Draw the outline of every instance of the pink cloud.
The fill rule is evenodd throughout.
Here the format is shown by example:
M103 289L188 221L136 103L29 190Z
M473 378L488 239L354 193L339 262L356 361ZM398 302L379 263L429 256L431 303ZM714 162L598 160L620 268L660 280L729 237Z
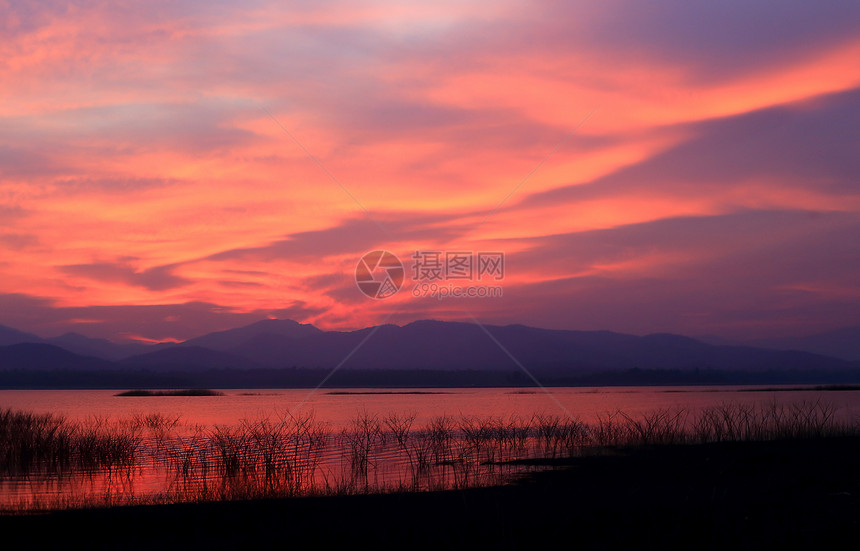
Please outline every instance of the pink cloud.
M395 308L394 321L427 318L465 319L471 310L490 320L586 329L762 332L851 323L856 271L851 250L860 203L857 175L860 10L848 3L732 2L709 5L614 0L597 5L550 2L407 3L334 1L288 7L268 2L156 2L116 5L5 3L0 56L0 294L15 298L0 314L0 323L35 328L70 326L86 318L88 331L166 340L267 315L295 316L328 327L356 327L378 321ZM496 301L415 302L403 296L383 303L366 303L350 278L358 256L379 247L407 256L416 249L506 250L512 263L504 298ZM600 107L575 134L567 136L595 107Z

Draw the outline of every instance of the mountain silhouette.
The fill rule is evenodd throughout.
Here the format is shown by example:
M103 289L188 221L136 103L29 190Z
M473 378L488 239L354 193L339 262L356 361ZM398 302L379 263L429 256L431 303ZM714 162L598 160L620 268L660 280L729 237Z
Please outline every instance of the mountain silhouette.
M49 340L67 345L69 350L43 342L20 343L0 348L0 369L44 369L49 366L66 369L103 368L112 366L117 369L174 369L335 368L364 370L517 371L521 366L532 372L552 376L567 376L592 372L629 369L766 371L771 370L835 370L858 367L856 363L807 352L775 350L745 346L720 346L673 334L632 335L605 331L578 331L541 329L522 325L482 326L471 323L424 320L401 326L388 324L351 331L323 331L311 325L288 320L267 319L242 327L208 334L180 343L130 347L76 335L66 335ZM0 327L0 337L6 341L17 339L44 339L9 328ZM92 357L96 354L122 359L115 363ZM127 356L131 350L147 352Z
M43 339L33 334L23 332L6 326L0 325L0 346L4 346L25 343L39 343L43 342Z
M251 360L227 352L210 349L198 346L183 346L163 349L145 354L137 355L124 359L118 363L122 366L163 370L178 369L200 370L205 369L247 369L261 367Z
M124 365L211 367L333 368L373 370L512 370L522 366L540 373L562 375L604 370L631 369L716 369L749 370L788 369L836 369L850 365L844 361L804 352L767 350L743 346L714 346L686 337L668 334L655 334L642 337L606 331L574 331L541 329L520 325L484 326L468 323L425 320L399 326L389 324L352 331L326 331L287 320L265 320L248 326L207 335L171 346L167 349L126 359Z
M301 338L322 333L321 330L310 324L301 324L292 320L266 319L249 325L233 329L211 333L200 337L190 339L181 344L185 346L199 346L213 350L228 351L240 346L260 335L268 335L275 339L280 338Z
M111 369L117 367L112 362L98 358L75 354L57 346L43 343L22 343L5 346L0 346L0 370L98 370Z
M748 342L749 346L777 349L803 350L848 360L860 361L860 326L854 326L802 337L765 339Z
M93 356L109 360L118 360L132 355L145 353L151 351L152 346L143 344L118 344L106 339L91 338L77 333L70 332L60 336L44 339L44 342L58 346L77 354L87 356Z

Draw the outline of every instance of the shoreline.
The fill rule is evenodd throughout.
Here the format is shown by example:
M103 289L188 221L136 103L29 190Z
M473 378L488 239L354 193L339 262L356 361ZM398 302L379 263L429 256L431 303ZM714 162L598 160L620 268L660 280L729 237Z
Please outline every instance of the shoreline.
M0 390L48 389L67 390L100 389L122 390L132 388L166 389L175 388L252 389L306 389L317 388L324 383L327 389L349 389L372 388L386 389L503 388L537 388L532 380L519 371L479 369L461 370L417 369L352 369L339 371L330 377L331 370L311 368L191 369L174 367L155 370L133 369L66 370L56 369L33 371L11 369L0 370ZM775 369L765 370L733 370L702 368L681 369L623 368L595 370L587 369L565 374L538 370L534 372L543 387L710 386L735 385L860 385L860 363L850 363L843 368L828 370Z
M32 515L1 515L0 527L11 541L38 548L80 540L92 548L185 548L201 546L223 549L276 543L314 547L330 544L383 548L533 548L551 545L557 537L577 548L662 548L678 546L701 549L756 549L803 545L819 548L850 542L860 534L860 436L837 436L823 438L702 444L662 445L617 449L613 453L553 461L558 468L529 474L510 485L460 490L267 499L251 501L142 505L101 509L68 510Z

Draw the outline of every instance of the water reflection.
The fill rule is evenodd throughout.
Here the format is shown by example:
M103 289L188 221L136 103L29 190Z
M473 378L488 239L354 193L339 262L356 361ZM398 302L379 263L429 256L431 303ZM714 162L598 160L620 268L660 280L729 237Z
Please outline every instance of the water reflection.
M0 508L9 512L57 508L391 491L459 488L502 483L532 467L519 460L575 456L608 446L826 436L856 431L858 425L845 417L843 409L821 400L788 402L728 402L696 409L671 406L632 414L621 411L595 414L588 422L553 414L436 416L421 424L418 412L393 411L382 415L364 410L338 426L316 418L312 412L261 415L232 424L201 425L183 422L182 417L155 412L111 419L103 416L71 421L55 414L0 410Z
M176 420L152 415L113 422L71 423L56 415L6 411L0 417L4 429L4 458L0 467L0 505L6 511L164 502L241 499L397 490L429 490L495 483L521 468L498 463L534 455L531 435L524 432L514 442L501 432L493 437L472 435L448 418L440 418L423 430L413 428L414 415L377 417L366 413L356 418L352 426L338 431L315 420L312 413L240 422L237 426L187 427Z

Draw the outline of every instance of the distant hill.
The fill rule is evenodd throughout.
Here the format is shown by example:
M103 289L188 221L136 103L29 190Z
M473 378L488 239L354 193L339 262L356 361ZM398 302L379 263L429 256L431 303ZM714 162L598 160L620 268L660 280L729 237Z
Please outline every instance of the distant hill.
M567 374L616 369L725 369L740 370L783 369L830 369L849 366L849 362L804 352L777 351L737 346L713 346L682 336L660 334L641 337L604 331L569 331L540 329L519 325L485 327L492 338L479 326L467 323L432 321L411 322L403 327L388 325L349 332L323 332L301 338L285 338L261 332L230 352L270 367L334 367L343 362L343 369L427 369L444 370L517 368L514 359L530 369L553 374Z
M748 343L749 345L758 347L787 350L802 350L835 357L847 360L860 361L860 325L816 334L803 337L755 340Z
M322 334L321 330L310 324L303 324L290 320L267 319L249 325L233 329L211 333L200 337L190 339L181 344L181 346L195 346L224 351L232 350L261 335L267 335L274 339L283 338L295 339Z
M261 367L257 364L246 358L225 352L205 348L197 346L184 346L182 347L173 347L144 354L133 356L120 361L119 365L126 367L147 368L162 370L181 369L192 370L215 369L249 369Z
M153 346L142 344L118 344L106 339L97 339L71 332L60 336L44 339L44 342L56 345L74 353L87 356L93 356L110 360L117 360L134 355L145 353L150 350Z
M23 343L0 347L0 370L96 370L111 369L117 367L111 362L93 357L81 356L54 345L39 343Z
M35 335L17 330L6 326L0 325L0 346L4 346L23 343L38 343L43 342L43 339Z
M483 327L469 323L423 320L402 326L386 325L351 331L323 331L313 326L288 320L264 320L250 325L200 336L183 343L129 347L70 333L50 340L69 348L60 348L46 342L22 343L0 348L0 369L100 369L174 371L277 369L283 368L365 370L398 372L419 371L468 371L521 372L518 363L535 375L558 378L579 377L584 374L630 370L669 370L682 372L697 370L744 372L840 370L857 369L860 363L799 351L776 350L746 346L718 346L683 336L668 334L637 336L606 331L580 331L550 330L518 325ZM0 335L7 339L40 338L3 327ZM123 358L112 362L100 359L95 355ZM132 349L145 352L124 357Z
M28 343L51 344L82 356L91 356L108 360L115 360L138 354L144 353L152 349L152 346L143 344L118 344L108 340L93 338L71 332L55 337L43 338L33 334L24 332L5 326L0 325L0 346Z

